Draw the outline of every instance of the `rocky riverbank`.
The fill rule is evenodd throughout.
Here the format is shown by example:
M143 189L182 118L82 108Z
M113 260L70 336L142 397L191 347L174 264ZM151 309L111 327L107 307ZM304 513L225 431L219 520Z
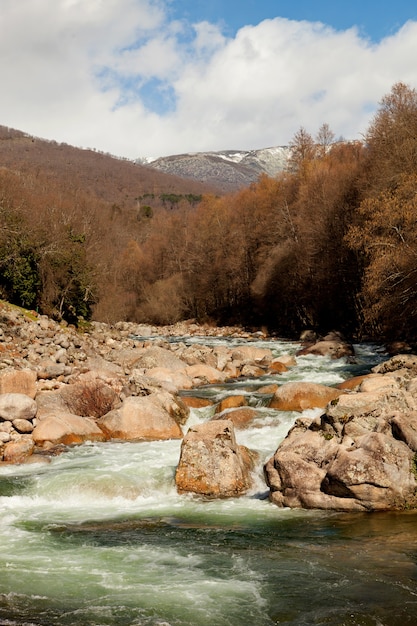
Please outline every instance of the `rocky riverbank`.
M240 496L251 488L251 473L258 460L252 451L236 443L235 430L248 427L256 418L257 410L248 406L245 396L234 395L219 402L210 421L190 428L184 437L183 428L191 407L199 407L210 401L191 391L209 383L222 383L230 379L280 373L298 365L296 356L288 354L275 359L270 349L251 345L251 340L263 338L262 333L248 333L239 328L212 328L186 322L169 327L159 328L122 322L113 326L93 322L81 330L3 303L0 307L0 464L48 462L50 457L84 441L140 441L183 439L176 475L176 483L179 493L190 492L210 497ZM388 360L369 374L334 387L306 382L288 382L257 389L257 393L265 393L265 405L276 411L303 411L310 408L321 408L324 412L316 419L300 417L264 468L271 501L280 506L362 511L417 508L417 356L400 354ZM310 340L298 353L351 358L354 350L335 334L317 342ZM164 337L194 335L246 338L247 344L236 347L196 345L167 341Z
M2 302L0 309L0 462L14 463L39 461L67 446L87 441L122 440L142 440L182 438L181 425L186 421L193 398L181 400L177 392L242 376L255 376L286 368L285 363L273 359L271 351L248 345L232 349L224 347L188 346L183 343L170 343L161 336L220 335L250 339L251 335L238 328L213 328L199 326L191 322L160 328L122 322L113 326L95 322L87 325L82 331Z

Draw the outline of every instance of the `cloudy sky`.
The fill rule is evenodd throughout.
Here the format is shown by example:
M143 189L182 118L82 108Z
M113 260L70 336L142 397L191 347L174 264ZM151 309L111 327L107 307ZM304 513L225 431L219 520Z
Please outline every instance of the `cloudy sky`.
M417 89L417 3L413 0L353 0L341 2L317 0L0 0L0 124L41 137L131 158L175 154L188 151L259 148L287 144L302 125L314 136L322 123L328 123L337 137L360 138L383 96L400 80Z

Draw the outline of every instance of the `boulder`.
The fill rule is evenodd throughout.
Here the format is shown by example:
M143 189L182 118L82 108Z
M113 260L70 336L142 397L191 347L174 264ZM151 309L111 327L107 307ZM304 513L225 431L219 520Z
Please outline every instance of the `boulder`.
M297 354L300 355L307 355L309 354L323 356L327 356L333 359L336 359L344 357L350 357L354 356L354 349L351 344L342 340L336 340L322 340L301 349Z
M157 367L161 367L168 368L175 371L183 370L186 365L184 361L179 358L168 349L155 345L145 348L135 348L118 351L113 361L124 367L131 368L133 367L138 368L149 369Z
M178 439L183 436L180 426L170 413L170 408L168 400L161 401L160 394L154 394L147 396L136 397L132 396L125 399L121 406L96 421L108 438L133 441L138 440L144 440L148 441L155 440Z
M230 395L221 400L218 404L215 411L216 413L220 413L227 409L240 407L247 406L247 397L243 395Z
M181 398L182 402L188 407L197 409L202 408L213 405L213 401L207 398L202 398L200 397L183 395Z
M10 441L5 444L3 452L3 461L7 463L16 464L25 462L32 454L34 450L34 441L29 437L27 436L15 441Z
M181 448L181 454L175 477L178 492L191 492L211 497L228 497L241 495L248 491L252 483L250 472L253 466L253 460L249 452L242 447L237 445L232 422L228 420L215 420L191 427L184 438Z
M33 399L35 398L36 392L36 384L37 376L36 372L30 369L22 369L20 370L10 368L0 371L0 394L13 393L23 394Z
M191 378L181 371L163 367L155 367L147 370L147 377L155 380L166 390L174 393L182 389L191 389L193 386Z
M229 409L219 415L212 418L213 420L226 419L232 422L235 428L240 429L246 428L255 418L259 416L259 411L253 408L247 407L243 407L241 408Z
M272 351L268 348L261 348L254 346L246 345L242 345L233 350L232 355L232 359L236 361L241 361L246 363L250 362L261 363L259 362L268 363L272 361Z
M61 443L67 445L76 444L80 444L86 441L104 441L106 437L102 430L98 427L94 420L89 418L76 415L64 411L56 412L52 415L48 415L38 422L32 433L33 440L37 445L41 446L48 442L55 444Z
M0 395L0 419L5 421L19 419L31 420L35 417L37 410L37 404L32 398L26 395L18 393L8 393Z
M349 511L367 511L410 508L417 507L416 453L417 445L417 412L413 397L405 391L384 388L383 391L344 394L326 406L326 411L321 417L313 419L300 418L265 467L265 474L270 490L270 500L280 506L329 509Z
M196 365L187 366L184 371L189 378L192 379L193 385L210 384L224 381L226 377L224 372L220 372L220 371L208 365L204 364L194 364Z
M342 391L334 388L319 384L306 382L291 382L284 384L277 389L272 398L270 404L270 408L285 411L296 411L301 412L307 409L314 408L324 408L327 404L340 396Z

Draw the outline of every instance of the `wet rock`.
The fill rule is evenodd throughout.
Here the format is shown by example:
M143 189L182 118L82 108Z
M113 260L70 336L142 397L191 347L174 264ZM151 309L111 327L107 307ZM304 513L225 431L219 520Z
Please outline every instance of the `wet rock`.
M212 418L213 420L226 419L232 422L236 429L244 429L250 424L258 417L260 413L256 409L248 407L241 407L243 408L229 409L216 416Z
M247 397L243 395L230 395L221 400L218 404L215 412L218 413L222 412L227 409L239 407L247 406Z
M206 398L197 397L193 396L184 395L180 397L184 404L190 408L202 408L213 405L213 403L210 399Z
M224 373L212 367L205 364L197 364L186 367L184 371L189 378L193 381L193 386L197 386L205 384L220 382L224 381L226 377Z
M181 448L181 454L175 477L178 492L191 492L211 497L228 497L241 495L247 492L252 483L250 472L253 466L253 460L250 454L237 445L235 438L233 424L228 420L217 420L191 427L184 438Z

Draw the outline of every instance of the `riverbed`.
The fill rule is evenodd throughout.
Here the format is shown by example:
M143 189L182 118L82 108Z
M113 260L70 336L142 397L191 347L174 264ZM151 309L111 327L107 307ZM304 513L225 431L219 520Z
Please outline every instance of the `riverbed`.
M180 441L86 444L72 448L49 463L0 467L0 624L27 626L188 626L351 625L400 626L417 624L417 513L354 514L282 509L270 504L262 468L300 414L274 411L263 406L264 397L256 391L261 385L298 379L332 385L367 370L383 357L377 345L356 346L356 363L313 356L298 357L298 365L285 374L204 387L193 393L218 400L232 393L246 394L251 405L259 409L259 416L248 429L235 431L238 442L258 452L259 460L252 491L242 498L207 500L191 494L178 495L173 479L180 452ZM297 344L275 341L258 341L254 345L271 348L276 356L296 353ZM192 409L187 426L210 418L214 408ZM210 342L206 339L170 338L171 341ZM320 410L304 412L314 418ZM210 345L227 341L213 338Z

